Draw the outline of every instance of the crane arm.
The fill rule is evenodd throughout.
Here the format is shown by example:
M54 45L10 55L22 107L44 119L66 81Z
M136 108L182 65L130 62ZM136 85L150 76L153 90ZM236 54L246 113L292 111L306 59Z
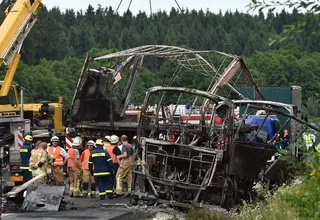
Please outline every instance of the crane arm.
M32 28L37 19L38 11L43 5L41 0L17 0L14 4L9 6L5 11L6 17L4 21L0 27L0 65L5 64L8 68L3 84L0 91L0 102L2 102L1 98L7 96L15 74L16 69L18 65L20 58L20 50L23 43L28 34Z

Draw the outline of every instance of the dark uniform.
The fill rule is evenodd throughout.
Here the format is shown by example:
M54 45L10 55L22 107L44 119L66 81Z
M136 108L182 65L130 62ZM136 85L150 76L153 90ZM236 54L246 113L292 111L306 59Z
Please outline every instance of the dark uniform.
M105 199L105 195L107 195L107 197L111 199L112 198L113 190L113 186L111 177L110 172L112 169L112 159L108 153L108 152L103 149L103 142L100 138L96 142L96 149L92 151L92 152L89 159L89 168L90 172L94 177L96 183L99 190L100 199Z
M30 142L27 141L32 141L32 137L29 135L28 134L25 138L26 142L24 142L22 147L20 149L20 154L21 160L20 169L22 170L23 182L24 183L32 179L32 173L33 172L29 171L29 162L31 155L32 147Z

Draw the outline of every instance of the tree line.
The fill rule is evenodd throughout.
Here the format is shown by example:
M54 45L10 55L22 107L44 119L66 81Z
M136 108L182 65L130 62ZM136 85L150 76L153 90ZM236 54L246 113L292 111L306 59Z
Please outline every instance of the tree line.
M62 11L57 7L49 10L45 7L40 10L38 20L25 41L21 51L22 59L15 77L15 81L27 89L27 101L37 102L43 100L56 101L58 96L64 96L67 105L70 103L79 75L83 61L84 54L92 48L121 50L147 44L163 44L179 46L195 49L213 49L243 56L259 85L303 85L304 97L314 96L319 93L319 69L318 65L320 46L320 34L315 34L309 38L303 33L293 40L285 43L269 46L268 38L281 32L283 25L290 24L299 16L313 16L311 15L302 15L295 9L291 14L283 10L279 13L274 13L270 10L267 14L261 13L253 15L237 12L228 12L215 14L209 11L187 9L182 12L177 9L173 8L168 12L158 11L151 16L143 11L134 16L130 10L120 15L111 7L94 7L90 4L85 11L76 11L69 9ZM137 86L134 99L135 102L141 102L148 83ZM0 5L0 12L4 11L11 1L5 0ZM152 70L144 70L143 77L152 79ZM4 13L0 13L0 22L5 18Z

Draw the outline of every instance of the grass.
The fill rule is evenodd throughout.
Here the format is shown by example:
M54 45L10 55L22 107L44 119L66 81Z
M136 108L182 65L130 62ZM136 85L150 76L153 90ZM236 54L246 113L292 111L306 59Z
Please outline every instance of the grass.
M213 213L208 210L202 209L195 209L190 211L186 216L186 220L225 220L227 219L242 220L313 220L320 219L320 154L312 152L309 156L310 160L304 167L304 172L298 177L302 182L298 184L283 185L271 193L262 189L260 193L264 198L264 199L253 204L245 203L238 214L232 216L217 213Z

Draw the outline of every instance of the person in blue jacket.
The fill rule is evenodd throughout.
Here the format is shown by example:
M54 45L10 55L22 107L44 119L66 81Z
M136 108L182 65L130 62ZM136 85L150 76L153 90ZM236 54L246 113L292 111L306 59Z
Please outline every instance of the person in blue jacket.
M24 138L24 142L20 149L20 154L21 160L20 169L22 170L23 182L24 183L32 179L32 173L33 172L29 171L29 162L31 154L32 149L32 145L33 137L30 135L26 135Z
M101 200L105 199L106 195L110 199L112 199L113 193L113 184L111 176L112 168L112 159L106 150L103 149L103 140L101 139L97 139L95 143L96 144L96 148L92 152L89 159L89 168L91 175L93 175L99 191L100 198Z

